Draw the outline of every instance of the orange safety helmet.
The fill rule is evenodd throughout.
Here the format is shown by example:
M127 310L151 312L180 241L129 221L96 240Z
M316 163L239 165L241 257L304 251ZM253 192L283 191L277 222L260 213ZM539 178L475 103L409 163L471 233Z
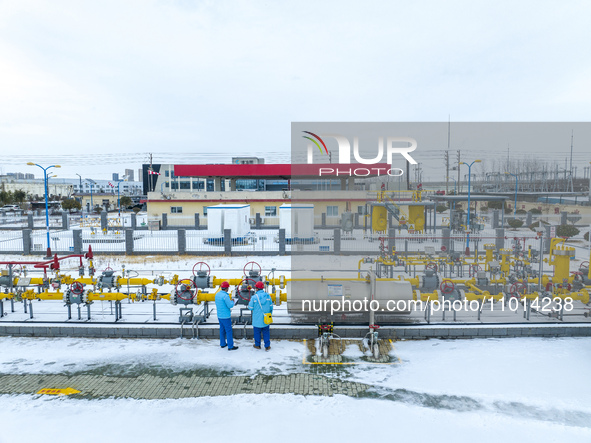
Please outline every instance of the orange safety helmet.
M258 289L264 289L265 287L265 286L264 282L260 281L258 281L257 283L256 281L255 287Z
M222 289L226 289L230 287L230 284L226 281L225 281L221 283L220 288Z

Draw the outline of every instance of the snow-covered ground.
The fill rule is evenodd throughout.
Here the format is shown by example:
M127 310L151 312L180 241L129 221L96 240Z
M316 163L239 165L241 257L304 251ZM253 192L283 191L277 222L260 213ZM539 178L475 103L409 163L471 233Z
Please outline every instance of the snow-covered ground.
M539 339L535 338L464 340L396 341L392 354L402 361L394 365L366 364L328 368L301 364L306 345L293 341L274 342L270 353L256 352L247 341L238 340L239 350L233 354L220 350L215 341L176 340L48 339L0 337L0 373L76 373L90 371L112 375L135 375L150 370L164 370L168 373L205 370L234 375L281 374L317 371L323 375L372 385L371 391L365 398L299 396L295 395L247 395L161 400L108 399L86 400L25 395L0 395L2 414L0 442L57 441L171 441L181 434L207 442L237 439L245 442L278 439L289 442L320 438L342 441L360 441L368 438L411 441L488 441L591 442L591 386L587 381L587 370L591 361L591 338Z
M302 442L323 439L338 442L361 442L370 439L382 441L492 442L588 442L591 438L590 428L569 426L522 417L517 411L511 416L490 412L477 411L460 413L443 409L438 410L374 399L354 399L343 396L327 397L308 397L292 395L265 394L256 396L243 394L229 397L211 397L177 400L141 400L119 399L94 401L63 398L49 398L37 399L32 396L0 396L3 423L0 442L47 442L58 441L64 443L119 441L149 443L193 440L203 442L266 442L274 440L284 442Z

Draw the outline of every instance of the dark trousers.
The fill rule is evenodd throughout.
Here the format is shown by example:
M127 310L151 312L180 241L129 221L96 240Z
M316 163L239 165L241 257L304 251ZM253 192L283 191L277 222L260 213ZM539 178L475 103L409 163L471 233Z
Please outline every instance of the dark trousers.
M261 334L262 332L265 347L270 347L270 327L268 326L261 328L253 327L255 345L260 347L261 341Z
M234 348L233 337L231 318L227 319L218 319L220 327L220 346L226 346L226 343L229 348ZM227 344L226 342L227 339Z

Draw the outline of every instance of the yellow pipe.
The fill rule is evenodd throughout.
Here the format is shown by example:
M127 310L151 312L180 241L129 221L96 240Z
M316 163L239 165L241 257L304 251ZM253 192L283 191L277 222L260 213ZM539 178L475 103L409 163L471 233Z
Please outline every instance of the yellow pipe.
M466 287L467 287L481 294L488 293L486 294L491 294L487 291L484 291L477 287L473 284L471 282L467 282L465 283Z
M155 279L142 278L136 277L132 277L134 278L118 278L118 286L124 286L128 285L133 286L145 286L149 284L156 284L157 278Z
M215 276L211 280L213 288L214 287L218 287L222 282L226 281L232 286L240 284L243 280L243 278L237 278L229 279L219 278ZM272 278L264 281L268 281L270 285L280 285L280 278Z
M578 292L558 292L553 294L551 298L559 298L563 299L570 298L580 301L584 304L589 304L589 293L587 289L582 289Z
M439 301L439 296L437 291L430 293L425 293L421 292L420 295L421 301L424 302L435 301ZM416 291L413 291L413 299L415 300L417 299L416 295Z
M476 293L466 292L464 293L466 300L472 301L487 300L493 299L497 301L501 300L505 294L501 293L494 295L491 294L487 291L485 291L481 293Z
M361 266L364 261L364 258L363 258L359 260L358 265L358 277L356 278L361 278Z
M89 291L87 294L87 300L90 301L109 300L116 301L120 301L126 299L131 296L134 296L134 294L126 294L118 292L95 292Z

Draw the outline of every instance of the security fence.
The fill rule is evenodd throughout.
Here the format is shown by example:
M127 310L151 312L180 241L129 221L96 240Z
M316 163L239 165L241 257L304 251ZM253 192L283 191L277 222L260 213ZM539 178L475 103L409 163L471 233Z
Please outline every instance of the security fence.
M214 236L206 230L182 229L159 231L124 229L112 229L104 231L92 228L50 231L50 246L53 253L63 254L86 252L89 246L97 253L137 255L156 254L229 255L284 255L307 254L354 255L430 254L454 252L465 252L468 247L471 254L483 251L486 244L494 244L495 249L510 248L526 252L530 249L549 251L549 233L511 231L500 228L472 233L452 233L447 227L436 233L417 233L411 234L404 230L390 228L387 233L372 233L359 228L345 233L339 228L315 230L314 236L306 239L287 238L283 229L253 230L239 237L234 236L231 230L225 230L222 235ZM45 254L47 249L47 232L25 229L20 232L12 231L0 232L0 253Z

